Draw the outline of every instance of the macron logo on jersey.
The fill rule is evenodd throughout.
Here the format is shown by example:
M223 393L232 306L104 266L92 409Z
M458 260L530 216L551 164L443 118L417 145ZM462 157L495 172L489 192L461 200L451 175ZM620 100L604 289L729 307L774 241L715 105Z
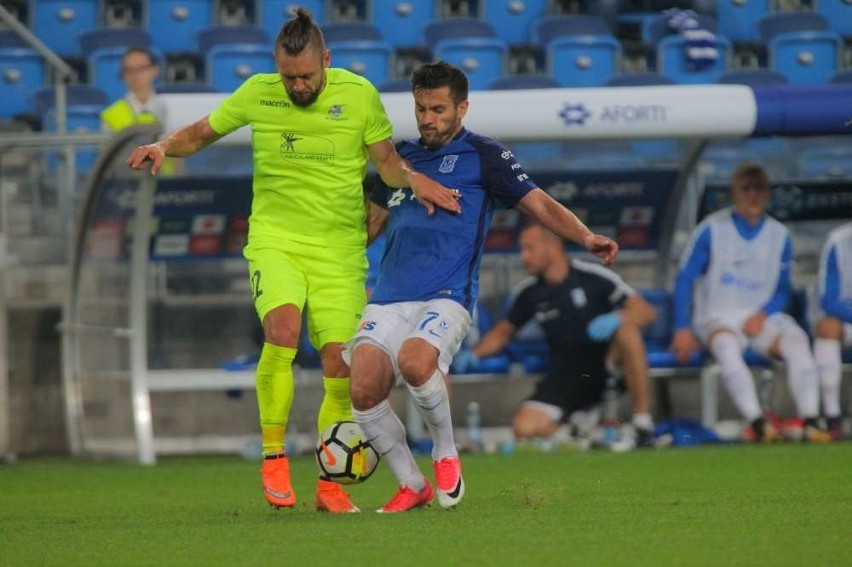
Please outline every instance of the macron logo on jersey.
M291 106L289 102L282 100L278 100L260 99L260 104L261 106L281 108L288 108Z

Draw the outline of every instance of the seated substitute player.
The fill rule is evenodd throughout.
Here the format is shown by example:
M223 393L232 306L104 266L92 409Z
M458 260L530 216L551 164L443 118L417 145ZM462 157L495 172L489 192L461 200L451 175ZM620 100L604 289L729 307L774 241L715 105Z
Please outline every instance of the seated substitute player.
M285 446L286 431L294 396L293 362L297 353L302 325L302 313L306 306L311 343L320 349L324 394L316 419L319 432L335 421L352 418L347 364L342 359L342 344L352 337L365 302L365 275L366 211L362 184L368 156L385 181L411 187L418 203L431 213L437 205L458 212L457 194L416 172L399 156L391 139L392 128L377 91L366 79L344 69L330 68L331 54L326 48L321 30L307 10L299 7L276 36L273 54L277 72L252 75L212 113L154 143L136 148L127 161L133 169L143 169L151 159L151 173L158 173L166 156L189 156L244 125L251 125L254 166L252 207L248 243L243 252L248 262L254 305L263 326L265 341L257 368L257 395L263 450L261 477L264 498L272 506L290 508L296 503ZM358 511L340 485L322 477L317 479L316 509L340 514Z
M814 341L814 353L820 378L823 409L828 431L835 440L843 439L843 427L840 402L842 367L842 349L852 346L852 221L837 228L830 233L822 249L817 280L817 295L812 314Z
M493 326L471 350L460 352L454 363L461 372L477 364L480 358L500 352L527 322L534 319L540 323L548 344L551 366L531 397L523 403L512 418L514 436L519 439L546 438L553 435L563 420L582 426L587 411L601 402L608 372L622 373L633 400L633 421L638 446L650 446L653 440L653 422L649 411L647 358L641 330L656 319L655 309L610 269L588 262L569 258L559 237L537 223L524 226L520 236L521 259L525 268L533 277L523 282L505 318Z
M371 194L370 234L375 236L386 223L387 245L381 264L377 285L365 309L356 336L345 345L344 356L351 365L351 392L354 418L395 475L400 489L378 512L393 513L428 505L435 494L431 484L419 469L406 442L406 431L387 400L396 377L406 382L433 439L432 456L440 506L447 508L459 504L465 490L456 446L444 377L471 324L471 313L478 294L480 260L495 201L520 208L568 240L579 243L608 264L615 258L618 248L614 240L592 233L578 218L533 183L506 147L465 129L461 123L468 109L468 79L461 70L443 61L420 66L411 77L420 140L399 143L398 151L415 169L459 192L462 210L459 216L439 210L431 217L412 199L411 192L379 184Z
M765 212L772 194L768 174L760 164L745 161L734 170L731 191L732 205L708 216L696 227L682 256L674 290L675 331L670 348L682 364L688 360L692 352L705 345L719 364L724 385L742 416L750 422L756 442L771 442L779 439L779 433L764 418L751 373L743 358L743 351L749 346L762 355L784 361L790 391L800 416L804 418L803 439L815 442L829 442L830 436L818 427L819 397L817 370L806 333L792 317L782 311L789 302L791 283L792 244L787 228Z

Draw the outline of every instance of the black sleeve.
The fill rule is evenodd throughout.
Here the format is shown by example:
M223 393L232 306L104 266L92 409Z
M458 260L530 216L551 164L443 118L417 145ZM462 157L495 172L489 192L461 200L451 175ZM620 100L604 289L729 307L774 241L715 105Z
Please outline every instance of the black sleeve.
M534 316L534 303L531 299L528 289L524 289L519 293L510 306L506 318L517 330L522 327Z

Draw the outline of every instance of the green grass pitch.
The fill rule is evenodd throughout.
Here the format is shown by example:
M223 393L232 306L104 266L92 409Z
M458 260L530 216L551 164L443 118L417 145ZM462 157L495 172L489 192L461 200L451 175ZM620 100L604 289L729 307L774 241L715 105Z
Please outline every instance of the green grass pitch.
M463 464L468 493L457 510L446 511L437 506L389 517L372 512L394 493L394 481L384 463L370 480L350 491L364 513L344 516L321 515L313 507L315 465L311 456L293 459L294 486L300 500L294 510L274 510L263 502L259 487L258 463L227 457L161 459L156 467L62 459L34 459L0 467L0 566L300 566L449 566L630 565L819 566L852 564L852 443L826 445L730 446L673 449L615 454L599 451L577 454L464 455ZM421 468L429 470L428 460L420 459Z

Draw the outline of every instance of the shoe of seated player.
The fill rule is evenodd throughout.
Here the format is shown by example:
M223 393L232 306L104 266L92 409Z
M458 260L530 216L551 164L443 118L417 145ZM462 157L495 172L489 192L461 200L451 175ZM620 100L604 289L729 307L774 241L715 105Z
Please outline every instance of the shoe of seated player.
M655 440L654 431L640 428L636 428L636 438L635 442L637 448L655 448Z
M408 486L401 486L397 492L386 505L376 511L379 513L398 513L429 505L433 497L434 493L432 486L427 479L424 479L425 483L424 487L419 492Z
M465 487L461 471L460 459L456 457L447 457L433 462L433 467L436 481L439 505L445 509L454 507L460 503L465 491Z
M828 433L830 434L833 440L838 441L843 440L844 436L843 420L841 416L837 416L835 417L828 417L826 420Z
M340 484L320 478L318 481L316 497L316 506L318 511L326 511L334 514L355 513L360 512L359 508L353 504L348 493L343 488Z
M270 505L279 508L295 506L296 500L295 494L292 488L290 478L289 460L285 452L264 457L261 469L263 493L265 498Z
M828 443L834 440L832 435L827 431L821 429L813 425L805 425L802 431L802 440L811 443Z

